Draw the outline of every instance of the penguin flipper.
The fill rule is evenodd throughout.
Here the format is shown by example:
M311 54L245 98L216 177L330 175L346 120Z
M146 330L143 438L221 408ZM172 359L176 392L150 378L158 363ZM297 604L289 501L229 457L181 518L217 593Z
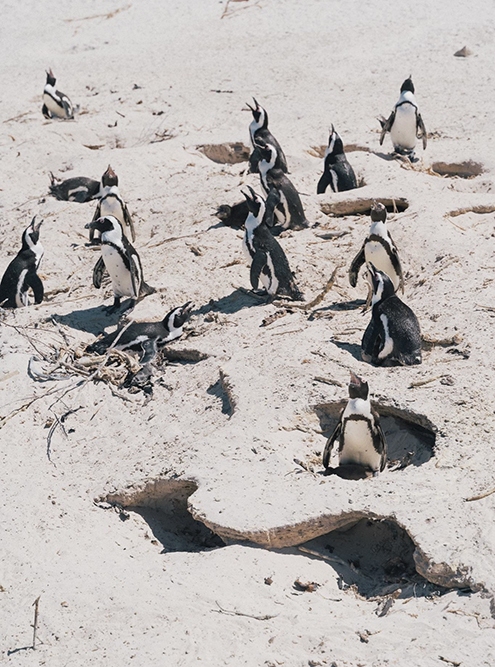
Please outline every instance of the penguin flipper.
M364 243L362 247L351 263L348 274L350 283L352 287L356 287L358 276L361 267L365 262L365 260Z
M422 115L417 112L416 116L417 134L417 138L422 138L423 145L423 149L426 149L427 143L427 134L425 126L421 116Z
M254 257L251 265L250 274L250 280L253 291L258 289L259 280L261 272L267 263L266 256L264 252L257 252Z
M280 204L280 193L278 189L272 187L269 192L266 199L265 204L265 211L264 221L270 229L275 224L274 217L276 207Z
M95 264L93 270L92 279L93 285L96 289L100 289L102 284L102 280L104 275L106 271L106 267L102 256L100 256Z
M261 157L259 149L256 146L250 155L249 160L249 173L259 173L259 164Z
M395 111L396 110L392 111L388 119L385 120L385 122L380 121L382 124L382 128L380 136L380 145L382 145L384 140L385 134L390 131L394 123L395 119Z
M329 469L330 463L331 454L335 441L340 438L342 426L342 412L339 419L339 420L334 430L331 435L328 439L325 446L323 454L323 458L322 462L325 469Z
M325 193L326 189L327 189L328 185L331 185L331 181L330 174L325 170L320 179L319 180L317 187L317 194L321 194Z
M45 104L43 104L42 109L42 113L45 118L50 119L53 117Z
M379 349L380 340L379 331L372 316L372 318L363 335L361 346L361 354L364 361L375 363Z
M397 249L390 234L389 235L390 239L392 243L390 259L393 267L396 273L399 278L399 286L403 294L404 292L404 281L402 268L400 260Z
M130 236L132 241L134 242L135 240L135 231L131 216L125 203L123 203L123 212L124 222L125 224L128 228L130 232Z
M61 98L62 103L66 118L68 119L72 119L74 118L73 109L72 105L69 99L63 94L59 93Z
M101 217L101 202L99 201L98 200L93 217L91 222L95 222L97 219ZM94 229L90 229L89 238L90 243L94 243L95 234L95 230Z
M374 421L373 438L373 443L375 448L377 452L381 453L380 472L382 472L386 466L387 460L387 446L384 434L380 423L380 419L378 413L372 408L371 413Z
M44 294L44 289L43 284L41 280L37 274L33 271L28 273L26 277L26 284L32 288L34 294L35 300L35 304L39 304L42 302Z

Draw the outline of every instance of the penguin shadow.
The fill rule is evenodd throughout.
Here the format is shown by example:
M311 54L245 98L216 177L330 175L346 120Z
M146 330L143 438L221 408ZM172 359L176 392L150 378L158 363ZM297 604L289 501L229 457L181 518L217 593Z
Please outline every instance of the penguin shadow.
M123 312L120 310L114 313L109 314L104 310L104 306L90 308L81 310L76 310L64 315L55 314L53 317L56 321L70 328L90 333L96 336L103 332L105 328L118 324Z
M236 287L230 294L223 297L218 300L212 300L207 304L198 309L194 314L203 315L212 312L217 312L225 314L234 314L245 308L252 308L266 305L268 298L249 293Z
M349 301L339 302L335 302L327 306L328 310L337 311L343 311L356 310L364 307L367 301L360 299L355 299Z
M339 348L350 353L357 361L362 361L361 350L361 345L354 343L350 343L333 339L330 339L332 343Z

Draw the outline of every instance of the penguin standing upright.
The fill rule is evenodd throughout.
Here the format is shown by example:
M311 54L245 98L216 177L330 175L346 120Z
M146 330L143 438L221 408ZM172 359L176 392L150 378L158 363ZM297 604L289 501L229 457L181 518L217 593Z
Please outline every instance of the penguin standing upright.
M276 190L279 194L280 202L275 209L275 217L284 229L300 229L310 225L306 219L301 200L297 191L292 183L289 179L282 171L276 167L276 150L273 145L260 142L256 143L260 156L259 168L261 183L267 197L271 191Z
M23 233L21 250L8 266L2 278L0 285L0 307L17 308L29 305L28 296L29 287L33 290L36 304L42 303L44 293L43 284L37 273L44 251L39 239L39 233L42 222L36 223L36 216L34 216L31 223Z
M414 96L415 91L411 76L403 82L400 91L400 97L389 117L385 120L383 117L379 117L379 121L382 127L380 138L380 144L382 146L386 132L390 132L392 142L394 147L394 151L398 154L407 156L414 161L414 151L417 138L422 138L423 149L426 149L427 143L427 133Z
M153 293L155 289L144 282L142 266L138 253L123 234L122 225L115 216L105 216L85 225L89 229L96 229L100 235L101 250L102 260L111 280L114 296L114 304L106 308L108 313L112 313L119 309L121 298L125 296L131 297L131 301L126 309L134 307L137 299ZM98 277L94 275L100 265L96 263L93 274L93 284L97 287ZM101 285L101 274L99 277Z
M260 157L256 142L270 143L275 149L276 158L275 161L275 167L285 173L287 173L288 169L285 155L279 143L271 133L268 128L268 116L266 110L259 106L255 98L253 98L256 107L252 107L247 103L252 112L253 120L250 124L249 129L251 142L253 147L253 151L250 157L250 169L251 173L258 173Z
M45 118L50 119L54 117L65 119L74 119L74 109L71 100L62 92L55 89L56 80L51 69L46 72L47 76L45 87L44 86L42 112Z
M317 194L324 194L329 184L333 192L338 192L350 190L357 187L356 177L353 169L346 157L342 140L332 125L329 137L329 142L325 152L324 161L324 171L317 185Z
M260 279L267 293L272 296L276 294L284 295L296 300L301 300L303 297L295 282L294 277L290 269L287 258L283 250L268 228L268 219L272 219L272 213L268 213L265 219L266 207L265 202L249 187L250 194L242 192L248 203L250 212L245 223L245 233L243 241L243 249L247 258L251 261L250 279L253 290L257 291Z
M335 441L339 441L339 466L359 466L371 471L375 475L384 470L387 459L387 446L378 415L371 405L369 395L368 383L352 373L348 389L349 393L349 400L346 406L341 412L338 423L326 444L323 455L323 466L329 470L331 454Z
M387 228L387 209L382 203L373 202L371 210L371 224L369 233L364 242L362 247L351 263L349 271L349 281L352 287L356 287L359 270L364 263L368 265L373 264L375 268L384 273L391 279L395 292L400 288L404 293L403 273L397 249Z
M100 182L86 177L75 177L63 180L57 178L50 172L51 183L49 187L49 194L59 200L76 202L81 203L85 203L98 197L100 188Z
M421 334L418 319L412 310L397 297L392 281L386 274L378 270L371 264L368 268L373 283L372 314L371 320L363 335L361 355L364 361L377 365L387 364L404 365L413 365L420 364L422 360L421 347Z
M102 176L98 197L98 201L93 218L93 222L102 217L111 216L115 217L121 224L124 235L132 241L135 241L135 232L133 223L126 204L121 197L119 192L117 175L109 165L107 169ZM95 228L91 228L90 241L93 242L95 238Z

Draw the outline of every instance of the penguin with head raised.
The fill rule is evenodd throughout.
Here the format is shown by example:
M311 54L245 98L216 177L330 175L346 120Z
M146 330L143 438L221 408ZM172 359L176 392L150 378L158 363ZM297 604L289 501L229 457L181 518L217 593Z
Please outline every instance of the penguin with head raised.
M342 140L332 125L329 137L329 142L325 152L324 161L324 171L317 185L317 194L323 194L329 185L333 192L338 192L345 191L357 188L357 180L353 169L346 157Z
M44 292L43 283L37 274L44 252L39 239L40 228L43 221L36 223L36 216L34 216L31 223L23 232L21 249L8 266L0 283L0 307L6 308L17 308L29 305L28 293L31 287L37 305L43 301Z
M397 249L387 228L387 209L382 203L374 202L371 208L371 224L369 232L360 250L353 260L349 270L349 281L352 287L356 287L359 270L363 264L371 265L388 276L392 282L395 292L400 288L404 293L403 273Z
M259 173L259 162L261 158L257 146L257 142L269 143L275 148L275 167L285 173L288 173L286 158L282 149L278 142L268 129L268 116L266 110L261 107L253 96L255 107L253 107L247 103L252 112L253 120L250 124L249 129L251 142L253 147L253 151L250 157L250 173Z
M385 134L389 131L394 148L395 153L409 157L409 159L414 160L414 151L416 144L416 139L422 138L423 149L426 149L427 143L427 134L414 94L415 91L411 76L403 82L400 91L400 97L389 117L386 119L379 117L379 121L382 127L380 138L380 145L382 145L384 140Z
M412 310L397 297L393 283L387 275L370 264L368 268L373 285L372 310L371 320L363 335L361 355L364 361L377 365L413 365L420 364L422 360L421 347L421 334L418 319Z
M251 263L250 278L253 291L257 292L260 280L268 296L283 295L295 300L301 300L303 297L296 284L286 256L281 246L271 233L267 225L273 224L273 208L277 202L276 193L272 193L271 200L266 202L249 187L249 193L242 192L248 203L250 211L245 223L245 232L243 242L243 249L246 256ZM272 210L267 210L268 206Z
M377 412L371 407L368 383L352 373L348 389L349 393L349 401L341 413L336 427L327 442L323 454L323 464L327 471L330 467L331 454L335 441L339 442L339 467L358 466L370 471L375 475L384 470L387 459L387 448L385 439Z
M124 235L132 241L135 241L135 232L133 223L126 204L120 195L118 184L118 177L109 164L107 169L102 176L98 196L98 201L93 218L93 222L102 217L111 216L115 217L121 224ZM96 228L90 228L90 242L94 242Z
M50 173L51 183L49 187L49 194L53 196L58 200L69 201L80 203L85 203L99 197L100 182L86 177L75 177L63 180L55 177L51 171Z
M289 179L282 171L276 167L276 150L273 145L258 141L256 145L259 151L260 157L259 168L261 183L267 197L271 190L275 190L279 193L280 201L275 210L275 217L278 223L285 229L300 229L308 227L309 223L306 219L300 196L292 183Z
M93 283L98 289L101 285L101 268L103 264L111 279L114 296L114 304L106 308L107 313L112 313L119 309L122 297L130 297L131 301L126 310L134 306L138 298L146 296L155 292L154 288L146 284L144 280L141 262L137 252L123 233L121 224L115 216L105 216L86 224L86 228L98 230L100 237L102 264L97 263L94 268L93 275Z
M55 89L56 80L51 69L46 72L47 76L45 87L44 86L42 112L44 117L48 119L56 118L67 119L74 119L74 109L71 100L62 92Z

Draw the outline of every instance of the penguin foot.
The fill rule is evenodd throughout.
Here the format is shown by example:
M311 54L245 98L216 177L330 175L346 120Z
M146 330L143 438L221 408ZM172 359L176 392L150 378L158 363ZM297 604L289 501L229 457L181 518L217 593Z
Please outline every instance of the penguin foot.
M104 307L104 311L109 315L114 313L115 312L120 309L121 301L120 297L115 297L114 299L114 303L110 306L108 306Z

